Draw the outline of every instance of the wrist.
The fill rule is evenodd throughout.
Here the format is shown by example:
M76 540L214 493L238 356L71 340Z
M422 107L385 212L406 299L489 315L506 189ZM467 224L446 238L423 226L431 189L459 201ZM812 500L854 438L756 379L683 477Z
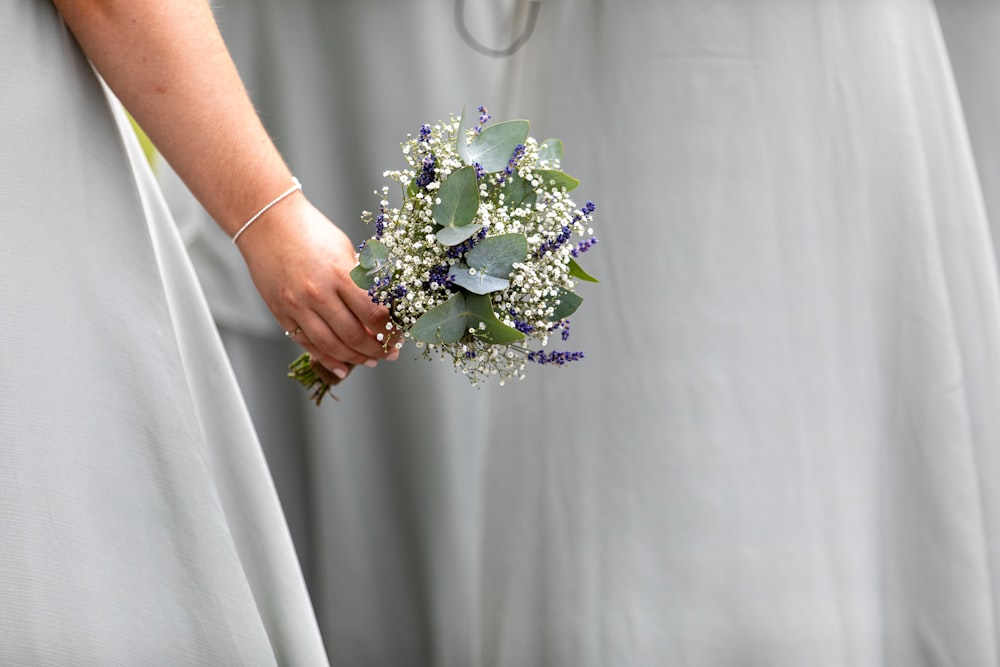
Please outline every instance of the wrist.
M296 177L292 176L290 186L267 203L262 207L242 224L230 238L235 246L244 233L248 231L253 224L263 217L273 208L280 205L284 201L289 198L295 196L302 191L302 185Z

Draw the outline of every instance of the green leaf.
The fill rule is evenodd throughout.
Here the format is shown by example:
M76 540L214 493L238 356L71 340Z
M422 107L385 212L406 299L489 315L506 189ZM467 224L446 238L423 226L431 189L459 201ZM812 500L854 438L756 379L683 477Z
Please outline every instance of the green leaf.
M507 165L517 145L526 143L529 130L529 123L525 120L509 120L487 127L468 145L469 159L469 164L479 163L487 174L503 170Z
M369 239L365 243L359 255L359 262L360 266L367 270L377 269L382 267L389 257L389 251L386 245L376 239Z
M466 114L466 107L463 107L462 115L460 119L458 132L456 138L456 150L463 163L467 165L471 165L472 161L469 150L467 136L469 131L473 126L470 118L473 114Z
M467 295L466 300L466 306L468 311L467 326L476 330L476 337L492 344L510 344L524 339L524 334L503 324L496 316L492 308L492 302L488 296L474 295Z
M555 310L550 320L556 322L565 319L575 312L582 302L584 300L575 293L560 287L559 292L557 296L549 300L555 306Z
M511 285L508 279L494 276L470 267L466 264L460 262L452 265L453 283L458 285L475 294L482 295L506 289Z
M405 190L404 195L407 200L414 198L419 188L419 187L415 181L410 181Z
M389 251L386 245L376 239L367 239L359 255L359 264L350 271L350 276L356 285L364 289L370 288L374 283L376 274L385 266L389 259Z
M579 185L579 180L561 171L550 169L540 169L533 172L542 179L545 189L554 189L558 190L564 188L568 191L571 191Z
M479 192L475 169L471 166L461 168L453 172L444 180L436 196L440 201L432 207L432 213L435 223L444 228L459 228L469 226L475 218L479 208ZM447 245L454 245L454 243L447 243L441 241Z
M484 239L477 244L466 255L466 263L455 264L454 282L473 293L481 295L503 290L509 287L509 277L513 269L513 264L524 261L527 255L527 238L521 234L502 234Z
M425 313L413 324L409 331L411 337L418 341L433 344L457 342L464 337L468 330L467 318L468 314L465 296L460 291L443 303Z
M518 174L515 171L506 181L503 187L502 192L504 196L504 205L510 209L515 209L523 203L527 195L532 192L530 184Z
M446 227L439 230L436 234L436 238L442 245L449 246L457 245L470 238L483 228L483 225L477 224L472 224L461 227Z
M586 272L574 259L570 259L569 264L569 271L570 275L587 282L599 283L600 281Z
M489 343L502 344L510 344L524 339L524 334L500 322L493 311L490 297L472 294L464 294L460 292L452 296L449 300L429 311L419 318L410 329L410 334L415 340L430 344L452 343L460 341L467 336L470 328L475 330L475 336Z
M549 138L542 142L539 148L538 157L539 160L562 160L564 151L564 146L561 140L553 138Z
M366 290L374 285L375 279L375 275L359 264L359 265L353 268L349 274L354 283L359 287Z
M466 261L469 266L495 277L507 279L512 271L514 263L523 262L527 256L528 248L527 238L523 234L509 233L489 237L479 242L466 256Z

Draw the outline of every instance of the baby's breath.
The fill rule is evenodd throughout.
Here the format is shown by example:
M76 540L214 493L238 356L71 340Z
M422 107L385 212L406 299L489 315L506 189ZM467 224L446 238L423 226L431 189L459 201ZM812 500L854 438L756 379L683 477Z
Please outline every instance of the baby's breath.
M508 128L520 123L524 134L506 144L497 140L502 124L483 129L491 117L484 107L479 107L478 123L467 127L461 117L450 116L449 121L423 125L401 144L405 167L383 172L383 177L396 184L402 194L399 205L393 205L389 184L374 192L379 201L378 212L364 211L361 219L374 227L374 235L362 246L361 263L352 275L367 290L373 302L387 306L398 334L414 341L422 357L446 359L475 385L494 377L502 384L524 378L527 362L562 365L582 358L583 353L544 350L553 335L564 341L569 337L569 316L580 302L574 291L578 279L594 280L576 264L576 258L598 242L593 233L593 202L578 206L568 193L578 182L561 171L562 143L555 140L537 141L527 135L527 121L510 121ZM478 207L461 226L466 233L458 243L445 242L438 235L447 223L435 218L435 208L449 205L448 178L461 171L472 173L476 174L469 201L478 200ZM474 261L476 247L511 238L521 239L512 245L527 251L496 269L487 259ZM455 317L466 317L466 326L442 335L449 319L441 317L438 328L424 326L429 312L454 304L456 298L465 298ZM472 150L485 144L502 147L491 163ZM491 287L473 290L470 284L489 279ZM376 257L365 264L365 252L377 248ZM378 337L387 345L396 338L379 332Z
M568 334L568 320L558 317L561 297L573 293L577 283L571 268L574 257L596 243L596 239L572 242L572 238L592 234L593 203L578 208L561 177L560 155L549 150L543 155L540 143L530 136L514 149L507 168L496 173L478 173L479 206L473 223L482 227L478 234L454 247L437 241L433 207L441 203L440 189L447 178L465 165L456 145L461 119L452 115L447 122L421 126L418 136L409 135L402 145L402 153L408 168L384 171L384 176L398 185L403 193L402 204L390 207L388 185L380 190L380 214L363 214L363 220L378 227L373 238L383 243L393 260L391 271L384 271L369 290L372 300L389 308L394 323L408 339L414 324L429 311L441 305L463 289L454 283L456 270L464 270L474 277L477 269L464 266L467 255L482 239L503 234L524 235L528 245L528 256L512 265L507 287L489 293L489 301L499 323L524 335L522 340L512 343L492 343L485 323L469 327L460 340L453 342L419 341L422 357L447 359L475 385L494 375L502 382L523 378L527 361L561 364L581 358L582 352L548 353L531 347L544 347L555 328ZM464 140L474 142L490 115L481 107L479 125L468 130ZM504 186L515 178L533 196L511 195Z

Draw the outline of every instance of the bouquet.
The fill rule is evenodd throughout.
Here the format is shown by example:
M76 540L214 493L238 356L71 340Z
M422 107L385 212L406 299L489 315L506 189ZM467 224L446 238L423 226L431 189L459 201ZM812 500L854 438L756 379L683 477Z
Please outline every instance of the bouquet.
M578 265L577 258L597 243L591 226L595 205L589 201L579 208L569 194L580 182L562 171L563 143L553 138L540 143L530 137L528 120L513 120L487 125L491 117L483 106L475 117L464 114L434 125L422 125L417 136L409 135L401 148L409 168L383 173L401 188L402 204L390 207L390 186L382 186L379 213L363 212L363 219L374 226L374 234L360 246L359 262L350 277L390 311L393 331L377 333L387 346L396 334L413 341L425 358L446 358L476 386L491 376L501 383L523 378L528 362L561 366L584 357L580 351L545 351L553 336L565 342L570 336L569 317L583 302L574 290L578 281L598 282ZM337 379L304 354L291 365L289 375L311 390L317 405Z

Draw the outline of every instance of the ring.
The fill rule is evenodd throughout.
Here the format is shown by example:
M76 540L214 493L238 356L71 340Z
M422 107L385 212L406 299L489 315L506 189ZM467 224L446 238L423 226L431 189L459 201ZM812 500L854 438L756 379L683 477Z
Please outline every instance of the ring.
M286 337L292 338L297 335L301 333L303 331L301 327L297 327L292 331L287 331L287 329L284 333Z

